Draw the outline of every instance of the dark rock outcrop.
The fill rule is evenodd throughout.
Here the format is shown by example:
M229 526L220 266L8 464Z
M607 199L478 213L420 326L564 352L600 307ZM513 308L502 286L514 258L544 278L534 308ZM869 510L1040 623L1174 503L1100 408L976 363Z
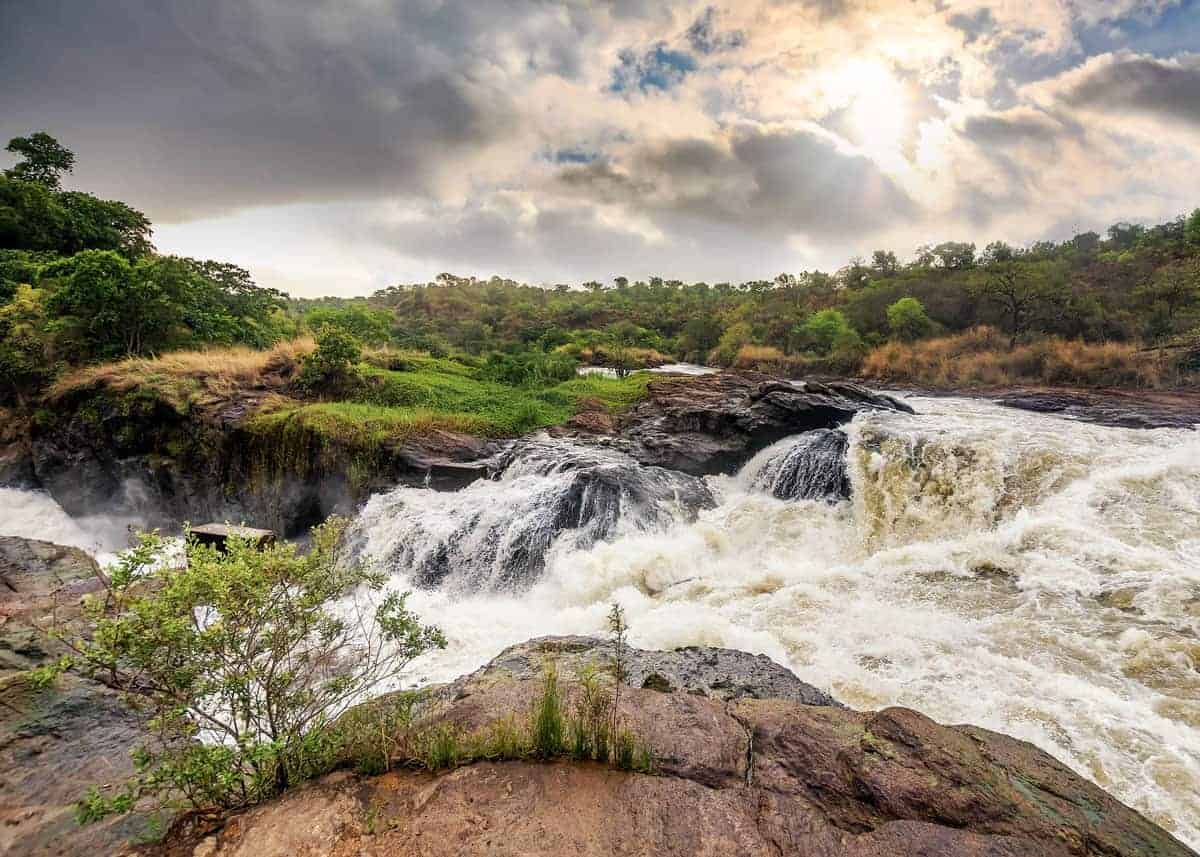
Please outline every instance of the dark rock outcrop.
M668 377L650 383L647 397L632 407L619 424L617 444L640 462L699 475L734 472L758 451L787 436L812 430L834 428L848 422L858 411L876 409L913 412L908 405L892 397L849 382L790 382L751 372L724 372L705 376Z
M146 739L144 719L124 705L116 693L95 682L67 673L52 688L33 688L21 673L61 654L54 643L35 626L45 624L53 609L61 616L76 611L80 597L96 585L95 562L80 550L38 541L4 537L0 539L0 853L30 857L125 853L129 841L143 836L157 822L153 813L140 811L85 827L76 824L74 804L93 786L119 785L135 773L129 752ZM157 819L160 829L171 819Z
M69 515L85 515L98 510L139 520L145 526L176 530L183 522L225 521L269 528L289 537L299 535L332 514L349 514L370 493L405 483L454 490L486 474L482 460L496 453L501 446L485 439L444 431L373 447L367 451L285 421L252 431L247 420L261 408L267 395L249 391L224 401L182 406L164 397L134 392L117 394L98 386L76 391L54 404L54 418L32 426L27 440L0 450L12 474L28 474L18 482L47 490Z
M843 431L836 429L817 429L800 435L784 449L763 464L762 468L753 475L753 486L780 499L817 499L836 500L850 497L851 487L846 462L848 439Z
M776 665L741 652L691 648L672 653L629 651L630 685L621 692L624 722L657 753L655 775L623 773L599 765L567 762L480 762L438 776L403 770L368 778L339 772L210 829L172 839L153 853L199 857L253 857L505 855L797 855L801 857L1136 857L1184 857L1194 854L1171 836L1032 745L975 727L942 725L906 708L861 713L841 707ZM486 667L436 692L432 716L472 729L526 709L538 691L541 659L555 657L561 679L568 681L586 664L602 662L612 651L601 641L575 637L537 640L508 649Z

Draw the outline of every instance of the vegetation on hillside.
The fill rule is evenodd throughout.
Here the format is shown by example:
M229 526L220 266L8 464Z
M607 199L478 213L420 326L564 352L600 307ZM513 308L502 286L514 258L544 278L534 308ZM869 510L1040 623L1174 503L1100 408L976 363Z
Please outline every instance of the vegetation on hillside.
M567 405L558 394L479 407L475 394L491 397L500 387L454 390L447 380L417 377L443 360L436 372L509 388L548 390L568 380L579 362L610 366L620 374L675 359L799 374L848 374L925 383L1005 383L1067 377L1080 384L1130 383L1170 386L1194 382L1200 371L1200 210L1155 227L1119 222L1106 231L1018 248L996 241L983 248L955 241L920 247L908 263L884 249L833 272L812 271L741 283L691 283L659 278L537 287L498 277L480 279L443 273L430 282L395 285L364 298L297 300L254 284L246 270L224 263L155 254L148 219L128 205L61 188L75 156L44 132L12 140L8 148L23 159L0 178L0 406L31 407L47 388L60 389L63 374L113 359L158 356L180 349L244 346L259 350L296 336L327 337L326 355L345 368L365 361L380 372L348 372L307 361L302 368L314 414L330 420L331 401L386 408L431 412L479 417L497 433L543 423ZM961 335L994 351L989 371L951 373L924 358L902 367L912 354L954 352ZM1105 360L1014 359L1004 353L1094 355L1100 347Z

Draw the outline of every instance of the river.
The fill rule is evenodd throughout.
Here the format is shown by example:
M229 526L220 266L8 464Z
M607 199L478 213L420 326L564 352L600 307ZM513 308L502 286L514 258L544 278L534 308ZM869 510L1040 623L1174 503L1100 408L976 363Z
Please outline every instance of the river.
M852 500L780 500L769 493L771 464L785 459L798 440L786 439L732 476L706 479L711 502L697 514L669 501L670 487L625 505L602 527L554 534L526 577L450 575L436 588L415 589L410 606L446 631L450 648L416 662L404 683L447 679L479 666L508 644L546 633L600 633L609 604L617 600L628 613L631 643L644 647L718 645L765 653L854 708L907 705L943 722L976 724L1030 740L1195 847L1200 846L1200 431L1107 428L1002 407L977 399L909 397L918 414L859 414L847 429L846 469ZM355 522L365 553L388 568L397 587L412 587L421 557L437 546L461 545L451 564L492 566L520 553L514 540L538 533L564 483L562 473L543 466L447 495L406 487L372 498ZM74 542L110 550L115 521L55 519L26 514L23 534L55 538L55 525ZM51 504L48 498L8 491L0 503Z

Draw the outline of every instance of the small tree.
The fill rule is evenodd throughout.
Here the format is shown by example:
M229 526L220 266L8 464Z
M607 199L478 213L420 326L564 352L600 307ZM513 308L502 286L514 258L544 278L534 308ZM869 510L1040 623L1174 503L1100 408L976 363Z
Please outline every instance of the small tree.
M1058 300L1063 277L1060 269L1053 262L1028 265L1016 262L994 264L979 290L980 297L998 306L1005 320L1005 326L1010 334L1009 348L1014 346L1019 338L1033 328L1039 317L1050 312Z
M356 379L356 367L362 356L361 346L351 334L339 327L326 326L317 334L317 345L313 352L305 357L299 380L302 386L312 391L329 392L343 389Z
M150 535L100 577L102 592L85 602L85 628L58 623L52 631L72 653L59 667L72 667L120 691L130 704L145 712L154 740L134 753L139 776L121 791L103 796L95 790L81 803L80 818L86 821L131 808L144 794L181 795L197 808L234 808L252 804L329 767L339 744L334 722L368 691L426 651L446 644L439 629L421 624L405 605L406 594L384 592L384 575L345 558L340 547L344 521L334 519L314 529L312 551L302 556L290 543L259 550L246 541L231 538L224 553L189 542L185 567L151 571L161 559L163 542Z
M904 297L892 304L886 311L889 325L892 333L896 338L905 341L914 341L928 335L933 330L933 323L926 313L924 308L920 301L912 297Z

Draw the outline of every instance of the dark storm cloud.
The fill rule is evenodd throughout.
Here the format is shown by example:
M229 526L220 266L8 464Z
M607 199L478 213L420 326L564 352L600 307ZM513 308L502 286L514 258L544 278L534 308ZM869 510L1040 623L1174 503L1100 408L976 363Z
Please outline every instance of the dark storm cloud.
M1067 104L1110 112L1132 111L1160 115L1200 125L1200 55L1191 54L1172 60L1128 54L1119 54L1086 67L1060 95Z
M627 165L597 163L561 171L558 181L568 189L614 201L620 200L633 209L657 216L670 215L692 222L708 221L740 226L777 235L798 234L827 237L873 230L915 213L917 205L869 159L840 149L830 138L809 129L748 127L738 129L722 140L692 139L645 147L631 155Z
M0 136L46 128L79 152L78 184L144 206L159 220L187 218L246 206L400 193L423 193L454 157L506 137L518 121L505 81L488 75L498 61L495 33L504 31L507 49L525 53L528 72L572 76L579 67L579 35L588 24L578 11L563 15L535 0L502 4L381 2L336 3L331 0L207 0L203 3L154 0L40 0L28 3L4 3L0 35Z

